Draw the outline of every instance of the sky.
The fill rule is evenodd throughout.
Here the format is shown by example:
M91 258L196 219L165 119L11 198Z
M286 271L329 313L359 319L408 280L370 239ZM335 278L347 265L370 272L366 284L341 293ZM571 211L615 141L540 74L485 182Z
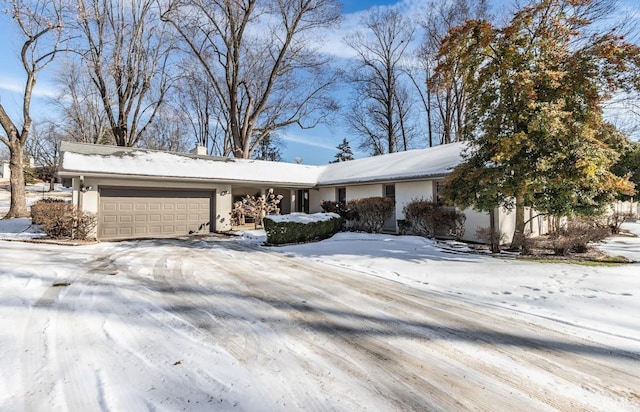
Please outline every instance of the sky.
M284 162L294 162L297 157L305 164L325 164L333 159L337 151L336 146L345 138L349 140L356 157L364 157L369 154L358 149L358 140L345 128L341 115L337 115L327 123L305 131L293 126L277 133L283 143L282 152ZM0 60L0 101L12 117L20 119L22 90L24 83L24 73L18 58L19 45L13 33L13 28L7 15L0 15L0 56L4 56ZM324 44L323 51L338 59L349 58L353 53L343 41L345 35L358 29L362 18L370 7L396 7L404 14L414 16L424 5L427 0L343 0L343 20L340 28L329 33ZM46 101L55 98L56 92L52 79L56 72L55 63L42 72L35 89L32 110L32 116L36 122L38 118L50 118L54 113ZM640 7L635 0L620 0L620 13L637 17L640 22ZM503 12L508 1L500 0L489 0L492 13ZM342 93L337 96L343 106L351 99L348 93Z

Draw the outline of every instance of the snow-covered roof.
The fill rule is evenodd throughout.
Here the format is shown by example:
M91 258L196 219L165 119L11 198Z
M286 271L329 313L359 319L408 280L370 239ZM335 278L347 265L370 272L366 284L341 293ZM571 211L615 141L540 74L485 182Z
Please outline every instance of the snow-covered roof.
M229 182L260 183L276 183L280 185L305 186L315 186L413 179L443 176L462 161L461 152L465 146L461 143L456 143L425 149L414 150L319 166L294 164L290 163L228 158L120 147L63 142L59 174L63 176L90 175L108 175L209 180Z
M452 169L462 161L462 151L466 145L462 143L454 143L425 149L412 150L354 160L350 161L331 164L326 167L319 176L318 183L322 185L330 185L381 181L404 180L420 178L444 176L450 173Z
M61 149L62 154L59 175L64 176L72 176L82 173L86 175L101 174L131 176L203 179L230 182L244 182L290 184L297 186L312 186L316 184L321 167L280 162L275 162L207 156L142 149L63 142Z

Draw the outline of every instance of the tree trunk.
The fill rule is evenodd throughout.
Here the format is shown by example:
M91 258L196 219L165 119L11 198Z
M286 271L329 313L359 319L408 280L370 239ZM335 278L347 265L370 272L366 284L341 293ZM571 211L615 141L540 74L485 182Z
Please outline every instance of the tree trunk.
M30 214L26 206L25 184L24 175L24 170L23 166L24 162L24 148L18 141L11 143L10 150L10 186L11 194L10 209L4 218L13 218L28 217Z
M519 250L522 248L524 241L525 217L525 212L524 197L521 195L516 195L516 207L515 211L516 215L515 230L510 248Z
M490 241L491 253L500 253L500 242L501 238L499 230L496 226L495 215L496 210L494 209L489 212L490 218Z

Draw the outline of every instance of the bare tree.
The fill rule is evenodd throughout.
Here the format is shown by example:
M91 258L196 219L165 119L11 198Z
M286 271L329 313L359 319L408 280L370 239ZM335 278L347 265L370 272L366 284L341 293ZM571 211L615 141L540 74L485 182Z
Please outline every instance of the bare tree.
M232 150L232 141L227 125L229 124L228 117L222 109L224 105L220 104L219 97L213 88L209 87L209 80L199 61L190 55L180 65L181 74L178 78L172 95L171 104L179 110L190 127L195 142L207 148L209 154L224 156L230 155Z
M58 125L64 135L65 140L96 144L114 144L114 138L107 114L102 108L102 99L91 80L88 68L79 61L67 60L61 66L56 77L56 81L61 93L51 101L52 105L58 108L61 115L61 120Z
M232 154L236 157L249 158L262 140L275 130L291 125L313 127L331 111L336 110L336 106L326 93L335 80L328 69L327 62L314 48L319 31L337 22L340 17L340 8L336 0L170 0L162 18L174 27L191 53L199 60L208 77L208 85L215 93L226 123L223 127L233 145Z
M88 67L91 80L101 99L102 109L106 115L116 144L120 146L134 146L139 141L145 130L153 121L164 100L169 84L169 76L167 68L168 58L173 47L171 39L160 22L157 3L152 0L129 1L125 0L78 0L77 30L84 41L77 46L83 62Z
M34 159L38 175L44 180L49 182L49 191L53 191L57 174L60 154L60 144L62 140L62 136L58 131L57 125L51 122L47 122L39 125L34 124L32 131L32 137L28 142L26 146L26 150L30 157Z
M408 141L411 135L408 121L410 108L409 101L410 97L407 87L401 79L403 75L402 62L408 55L408 48L414 34L413 24L394 9L385 10L375 9L369 13L364 21L365 31L357 32L345 38L346 43L357 53L358 64L350 78L355 86L356 94L355 102L347 116L347 121L353 131L363 138L362 147L368 148L375 154L391 153L401 149L406 150Z
M436 129L440 135L440 143L450 143L455 141L462 140L462 136L468 93L461 70L457 67L453 67L447 78L434 76L434 70L437 64L437 55L443 39L452 28L462 23L469 18L484 18L488 17L486 0L451 0L442 2L430 2L426 7L424 16L418 20L424 31L424 36L418 56L424 75L422 98L426 110L429 136L429 144L433 146L433 136Z
M189 138L187 131L189 127L184 116L171 106L165 105L159 109L155 121L149 126L141 136L139 145L149 149L170 151L177 152L184 152L194 147L193 143Z
M25 217L30 214L26 206L25 185L23 171L25 151L32 125L31 110L31 100L37 76L55 57L64 41L64 14L63 1L51 0L13 0L9 9L20 37L24 40L21 47L19 56L26 75L26 80L22 100L22 124L11 118L0 102L0 123L6 135L0 135L0 141L8 147L10 152L10 176L11 194L10 208L5 218Z

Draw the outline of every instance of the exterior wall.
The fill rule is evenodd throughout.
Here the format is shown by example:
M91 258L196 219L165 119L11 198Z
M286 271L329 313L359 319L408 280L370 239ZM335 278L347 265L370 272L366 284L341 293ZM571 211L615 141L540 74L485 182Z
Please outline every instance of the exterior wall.
M416 199L429 200L433 199L433 181L417 181L415 182L401 182L395 184L396 204L396 219L401 220L405 219L403 209L406 204Z
M516 216L515 209L510 211L501 207L502 208L497 208L496 219L496 228L506 235L505 241L510 242L515 232L515 224ZM527 214L525 210L525 222L527 218Z
M383 184L371 184L367 185L346 185L346 195L347 201L355 199L365 198L372 197L381 197L383 194ZM335 201L335 193L334 196L333 194Z
M72 200L76 206L83 211L97 214L99 210L99 190L101 186L139 187L167 189L169 187L175 189L190 189L215 191L214 205L216 214L215 218L215 222L211 222L212 226L215 231L222 232L231 230L231 219L232 203L231 186L227 184L218 184L191 182L171 182L170 184L165 180L153 180L98 178L85 177L83 183L84 187L89 188L85 193L80 190L81 183L79 178L73 178L73 195Z
M466 218L464 226L465 228L464 234L462 240L466 241L475 242L480 242L483 241L476 236L476 231L480 228L490 227L490 216L488 212L483 212L477 211L471 208L466 208L463 212Z
M337 201L336 191L336 187L322 187L318 189L318 194L320 201L320 202L325 201ZM314 206L313 204L310 206Z
M638 212L639 214L639 202L622 201L618 201L610 206L609 213L629 213L637 219L639 217Z
M322 197L321 191L316 189L310 189L309 192L309 213L317 213L322 212L321 203L322 200L326 200Z

